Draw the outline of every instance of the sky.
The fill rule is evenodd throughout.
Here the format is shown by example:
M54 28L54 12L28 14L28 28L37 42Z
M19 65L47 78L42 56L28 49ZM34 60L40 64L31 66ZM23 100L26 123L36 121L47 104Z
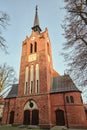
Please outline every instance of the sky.
M31 26L32 28L34 23L35 9L36 5L38 5L38 9L39 23L42 30L43 32L47 26L48 30L48 31L51 43L52 50L52 54L53 62L54 69L62 75L64 74L64 70L66 69L64 65L65 64L64 61L63 56L61 56L63 44L65 41L63 34L63 30L61 26L63 23L64 18L65 14L65 10L61 8L64 7L64 3L63 0L56 0L52 1L48 0L0 0L0 10L6 12L9 16L10 17L9 26L7 26L7 29L3 31L3 35L6 40L6 43L8 47L8 52L10 53L6 55L4 52L0 50L0 64L6 63L11 66L15 69L17 78L19 78L20 63L22 46L22 42L25 40L26 36L30 36L32 31L31 28Z

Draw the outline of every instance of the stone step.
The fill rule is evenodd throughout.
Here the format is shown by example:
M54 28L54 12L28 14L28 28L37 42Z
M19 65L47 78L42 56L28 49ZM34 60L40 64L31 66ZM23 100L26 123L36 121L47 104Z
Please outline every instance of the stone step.
M63 126L55 126L50 129L51 130L67 130L67 127Z

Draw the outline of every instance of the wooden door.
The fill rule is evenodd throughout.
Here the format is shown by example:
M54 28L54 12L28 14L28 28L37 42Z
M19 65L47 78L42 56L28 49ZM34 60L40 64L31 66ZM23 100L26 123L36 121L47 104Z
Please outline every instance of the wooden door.
M65 125L64 112L63 110L57 110L56 113L56 125L60 126L64 126Z
M37 110L33 110L32 113L32 125L38 125L39 123L39 111Z
M13 124L14 122L14 111L11 111L10 113L10 117L9 124Z
M29 110L25 110L24 113L24 125L30 125L30 111Z

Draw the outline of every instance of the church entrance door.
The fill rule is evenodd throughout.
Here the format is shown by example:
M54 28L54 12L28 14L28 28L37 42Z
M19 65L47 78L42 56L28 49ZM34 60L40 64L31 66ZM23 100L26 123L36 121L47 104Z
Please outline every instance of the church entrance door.
M14 122L14 111L11 111L10 113L10 117L9 124L13 124Z
M39 123L39 111L37 110L32 110L32 125L38 125Z
M25 110L24 113L24 125L30 125L30 111L29 110Z
M65 125L64 115L64 111L62 110L56 110L56 125L63 126Z

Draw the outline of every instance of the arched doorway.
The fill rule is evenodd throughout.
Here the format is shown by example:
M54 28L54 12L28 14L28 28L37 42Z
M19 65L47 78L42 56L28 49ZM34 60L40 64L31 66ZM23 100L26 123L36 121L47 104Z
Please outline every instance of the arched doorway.
M28 103L27 101L24 107L24 125L38 125L39 123L39 112L38 107L35 101L31 99L30 101L29 99Z
M24 113L24 125L30 125L30 111L29 110L25 110Z
M14 111L11 111L10 113L10 117L9 124L13 124L14 122Z
M37 110L32 110L32 125L38 125L39 123L39 111Z
M64 112L63 110L56 110L56 125L63 126L65 125Z

